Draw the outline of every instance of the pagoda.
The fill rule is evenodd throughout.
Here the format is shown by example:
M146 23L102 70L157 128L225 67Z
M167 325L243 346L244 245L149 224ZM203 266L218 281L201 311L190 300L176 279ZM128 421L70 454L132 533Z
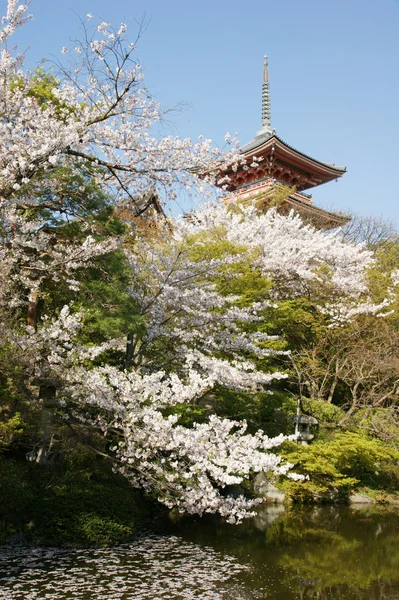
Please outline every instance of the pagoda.
M305 221L310 222L320 229L329 230L343 225L350 220L350 216L324 210L315 206L310 195L304 191L339 178L346 172L346 167L340 167L333 164L319 161L297 150L282 140L271 127L270 95L267 56L265 56L264 61L262 93L262 127L254 139L242 147L241 154L244 160L236 169L227 171L228 181L225 187L233 195L234 199L240 200L256 198L263 199L266 204L272 200L274 189L282 186L289 188L278 206L279 212L288 212L293 209L298 212Z

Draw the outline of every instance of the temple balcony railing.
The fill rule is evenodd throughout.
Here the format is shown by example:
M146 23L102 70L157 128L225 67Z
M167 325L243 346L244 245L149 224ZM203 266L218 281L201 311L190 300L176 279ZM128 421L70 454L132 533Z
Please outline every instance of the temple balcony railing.
M293 186L291 186L284 181L276 178L270 177L265 177L255 181L251 181L251 182L240 185L235 191L237 195L246 197L253 193L261 191L267 191L272 189L278 185L283 185L289 189L293 189ZM293 191L291 196L300 200L305 203L312 204L312 196L301 191Z

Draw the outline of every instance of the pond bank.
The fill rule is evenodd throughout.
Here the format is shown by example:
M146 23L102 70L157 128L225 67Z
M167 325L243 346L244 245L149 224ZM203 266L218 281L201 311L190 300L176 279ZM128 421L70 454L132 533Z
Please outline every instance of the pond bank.
M361 504L367 505L370 504L399 506L399 493L381 489L375 489L367 487L348 489L344 493L333 486L329 486L328 490L324 492L312 491L302 497L298 496L296 500L298 504L330 504L335 505L346 504L351 506ZM266 505L275 504L289 504L293 502L292 497L276 484L275 480L269 480L266 474L261 473L256 476L254 483L254 492L256 496L263 498Z

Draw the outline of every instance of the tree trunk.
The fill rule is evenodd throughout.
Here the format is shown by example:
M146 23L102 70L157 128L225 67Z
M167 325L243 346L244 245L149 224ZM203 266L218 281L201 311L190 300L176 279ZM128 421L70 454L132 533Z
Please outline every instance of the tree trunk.
M37 325L37 309L39 296L39 292L36 290L31 293L29 299L27 318L27 324L35 329L36 329Z
M126 350L125 359L125 369L128 369L131 365L134 352L134 334L130 332L127 336Z
M40 446L36 458L36 462L43 465L48 463L50 457L53 444L53 433L54 409L58 404L56 397L56 387L53 385L48 383L40 386L39 395L39 399L42 399L42 404L40 430Z

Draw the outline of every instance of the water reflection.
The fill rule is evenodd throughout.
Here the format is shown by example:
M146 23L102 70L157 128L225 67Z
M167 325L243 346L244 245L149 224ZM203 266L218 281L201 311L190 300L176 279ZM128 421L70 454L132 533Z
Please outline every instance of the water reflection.
M270 547L278 551L278 562L284 569L284 582L298 585L299 598L314 599L341 598L362 600L399 598L399 511L369 509L356 511L351 510L324 509L312 510L290 511L280 520L272 524L266 534Z
M360 510L328 508L284 510L280 505L259 512L256 518L238 527L229 525L216 518L196 519L182 518L177 523L161 524L155 533L146 535L116 549L71 551L10 546L0 550L0 600L70 599L87 600L94 598L101 600L155 600L159 599L180 600L200 599L207 600L254 600L260 598L282 600L399 600L399 509L372 509Z
M323 507L284 510L281 506L273 506L268 509L260 511L255 519L238 527L229 526L215 520L208 522L205 528L198 519L194 524L184 520L174 527L185 538L188 534L190 539L200 544L212 542L212 546L220 552L228 552L242 562L249 561L252 571L241 576L251 591L257 593L261 590L263 595L258 597L280 600L399 600L399 508L369 507L359 510L349 508Z

